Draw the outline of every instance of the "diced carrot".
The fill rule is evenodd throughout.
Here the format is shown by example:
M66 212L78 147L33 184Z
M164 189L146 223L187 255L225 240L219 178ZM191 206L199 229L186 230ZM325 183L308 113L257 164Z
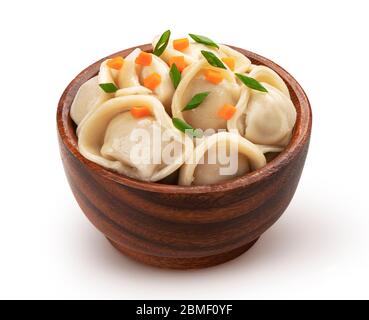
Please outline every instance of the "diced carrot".
M224 78L222 73L216 70L212 69L205 69L204 73L206 80L214 84L219 84Z
M177 67L180 72L182 72L185 68L187 65L185 61L184 56L174 56L170 58L169 63L170 67L174 64L176 64Z
M152 114L149 108L144 106L143 107L139 106L135 106L137 107L132 107L130 111L133 117L137 118L141 118L149 116Z
M124 61L123 57L119 56L117 57L115 57L107 61L107 66L113 69L120 70L122 68Z
M143 66L150 66L152 62L152 54L150 53L145 52L141 52L137 57L135 61L135 63Z
M230 68L230 70L234 71L235 67L235 59L232 57L224 57L223 59L222 57L222 61Z
M187 38L183 38L179 39L173 40L173 48L180 51L184 50L189 47L189 39Z
M220 108L217 113L219 117L225 119L223 120L228 120L232 118L232 117L236 111L236 107L233 107L235 106L228 104L226 104Z
M151 90L154 90L161 82L161 76L157 73L154 72L143 80L143 83L145 87Z

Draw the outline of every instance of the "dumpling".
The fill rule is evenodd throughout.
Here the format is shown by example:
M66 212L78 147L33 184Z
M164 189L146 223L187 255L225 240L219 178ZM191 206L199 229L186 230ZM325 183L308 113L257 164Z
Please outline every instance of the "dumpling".
M83 84L79 89L72 104L70 113L73 120L77 125L81 122L88 112L93 108L95 104L97 104L99 100L103 100L102 96L104 96L104 92L102 92L98 85L98 78L99 77L95 76Z
M109 99L91 114L80 129L78 142L79 150L84 157L106 168L111 169L135 179L146 181L158 181L168 176L179 168L192 152L193 144L191 139L186 139L183 134L174 127L162 104L157 98L147 95L128 95ZM142 117L134 117L131 109L136 107L146 108L150 112Z
M266 163L265 157L259 148L249 141L237 134L226 132L221 132L205 138L194 150L192 155L186 163L181 167L179 175L179 185L187 186L194 185L210 185L222 182L237 177L244 175L249 172L263 167Z
M136 58L143 52L138 47L128 55L125 59L123 67L119 71L117 83L119 88L139 87L144 85L145 79L154 74L160 75L160 83L150 90L163 104L168 112L170 113L171 102L174 91L174 87L170 78L168 65L158 57L154 55L151 55L152 59L151 65L143 66L136 63Z
M245 137L251 141L258 144L280 146L286 146L289 142L296 119L296 110L291 100L280 91L265 83L262 84L267 88L268 93L254 92L252 94L246 110L246 124Z
M116 83L111 69L107 65L107 60L102 63L100 67L99 74L86 82L80 87L75 97L71 107L71 116L74 122L79 125L89 112L93 111L95 109L105 101L113 97L114 94L105 92L99 87L99 83Z
M210 129L218 130L227 128L227 121L218 116L218 111L226 104L230 104L234 106L238 103L241 88L235 79L234 73L226 69L215 68L209 65L205 59L202 59L190 67L184 75L175 92L172 103L172 111L173 117L179 118L185 121L193 127L199 129L205 130ZM210 93L197 108L190 110L182 111L188 102L197 94L208 91ZM222 80L218 83L214 83L207 80L204 74L208 70L212 70L221 74Z
M186 64L188 66L199 61L203 57L201 51L204 50L209 51L215 54L220 58L234 58L235 66L233 71L238 72L246 72L250 68L251 62L248 58L241 53L225 45L219 45L219 48L213 47L208 46L194 41L192 39L188 39L189 46L183 50L176 50L173 45L173 40L170 40L166 48L160 57L162 59L169 64L171 59L176 56L183 56ZM160 37L155 37L152 43L154 49Z
M291 100L280 91L266 83L261 84L269 91L266 93L253 90L247 102L242 109L241 107L231 120L228 120L228 130L236 129L245 137L254 143L262 145L285 146L288 144L296 119L296 111Z
M243 97L242 102L238 106L235 114L227 123L227 127L229 131L236 130L243 136L255 144L261 145L261 149L265 152L277 151L281 147L285 147L289 142L296 119L296 110L289 96L288 89L281 78L273 71L266 67L259 66L254 68L248 76L252 77L261 82L268 92L266 93L250 89L246 87L242 88L241 97Z
M231 119L227 121L227 125L228 131L233 133L240 134L244 135L245 131L246 123L246 118L245 109L250 99L251 90L246 87L242 87L239 102L237 106L236 111ZM277 153L282 152L284 148L280 146L274 145L255 144L264 154L269 153Z

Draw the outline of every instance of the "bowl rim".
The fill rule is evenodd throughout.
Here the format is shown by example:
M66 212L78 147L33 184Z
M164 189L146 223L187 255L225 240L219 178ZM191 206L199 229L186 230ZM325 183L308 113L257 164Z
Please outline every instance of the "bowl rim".
M297 113L297 117L293 134L290 142L287 146L278 156L261 168L245 175L216 184L199 186L184 186L164 184L155 182L149 182L133 179L105 168L87 159L79 152L77 139L73 125L73 121L70 116L70 108L73 100L80 86L85 82L96 74L102 61L109 58L119 55L125 57L132 51L137 48L148 52L152 52L152 48L151 44L144 44L116 52L95 62L86 68L73 79L64 91L59 101L57 111L57 129L59 138L70 154L74 156L80 163L91 171L103 178L122 185L141 190L157 193L203 194L228 191L249 186L266 179L285 167L297 156L309 141L312 124L312 113L309 100L306 94L300 85L287 71L277 64L270 60L258 54L244 49L228 45L232 48L244 54L255 64L265 65L279 74L287 85L294 103Z

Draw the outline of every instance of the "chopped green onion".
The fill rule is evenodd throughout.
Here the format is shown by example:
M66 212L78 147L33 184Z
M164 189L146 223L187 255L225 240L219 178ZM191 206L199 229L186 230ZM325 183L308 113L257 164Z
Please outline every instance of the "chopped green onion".
M205 57L209 64L215 67L226 69L226 68L222 61L213 53L209 51L202 50L201 52L204 57Z
M236 73L236 76L248 87L255 90L263 92L268 92L268 91L260 82L255 79L242 74Z
M219 47L215 42L208 38L204 36L192 34L189 34L190 37L195 41L199 43L207 45L207 46L219 48Z
M118 89L114 83L100 83L99 85L104 92L109 93L113 93L117 91Z
M166 48L168 44L171 33L171 32L169 29L162 34L153 51L153 54L157 56L159 56L163 53Z
M203 93L199 93L193 96L192 98L185 107L182 111L191 110L197 108L204 100L210 93L211 92L201 92Z
M202 136L200 132L196 129L195 129L190 125L183 120L182 120L178 118L173 118L172 121L173 125L179 130L191 136L192 137L198 137L198 138Z
M177 88L181 80L181 74L177 67L175 63L173 63L170 69L170 70L169 74L175 89Z

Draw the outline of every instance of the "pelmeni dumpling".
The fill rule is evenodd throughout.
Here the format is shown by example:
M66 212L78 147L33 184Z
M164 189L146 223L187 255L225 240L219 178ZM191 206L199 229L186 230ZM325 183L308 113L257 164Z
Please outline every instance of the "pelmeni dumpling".
M136 64L136 59L142 51L138 47L125 58L124 64L120 71L119 71L117 83L119 88L126 88L143 86L145 78L146 78L155 73L159 74L160 78L160 84L155 87L152 91L152 94L156 96L165 106L166 110L170 112L171 100L174 92L174 88L169 73L169 68L167 64L157 56L152 55L152 63L148 66L143 66Z
M71 116L74 122L79 125L89 112L93 111L95 109L105 101L113 97L115 94L104 92L99 86L100 83L111 83L115 84L115 78L116 74L113 74L112 70L107 66L107 59L100 66L99 74L86 82L80 87L75 97L71 107Z
M187 48L183 50L176 50L173 45L173 40L169 41L168 45L160 57L162 59L169 64L172 57L177 56L183 56L186 64L188 66L199 61L203 57L201 51L203 50L212 52L220 58L230 57L234 59L235 63L235 72L246 72L250 68L251 62L248 58L241 53L227 46L223 45L219 45L219 48L209 46L196 42L191 39L188 39L189 44ZM155 37L152 44L154 49L160 37Z
M106 168L111 169L135 179L146 181L158 181L168 176L180 167L192 152L193 145L192 141L174 127L161 102L155 97L148 95L128 95L109 99L91 114L80 129L78 142L79 150L84 157ZM144 107L149 109L152 114L139 118L133 117L130 110L135 107Z
M90 110L93 109L94 105L98 104L98 101L107 100L102 97L106 94L99 88L98 83L98 78L99 77L95 76L83 84L79 89L72 104L70 113L73 120L77 125L79 124Z
M245 111L246 111L245 107L246 107L250 99L251 90L244 86L241 90L240 98L235 113L231 119L227 121L227 125L228 131L244 135L245 131L246 123L246 116ZM280 146L272 145L255 144L263 154L270 153L277 153L282 152L284 148Z
M218 110L226 104L230 104L234 106L238 103L241 88L237 82L233 73L227 69L215 68L209 65L205 59L201 60L191 65L183 77L173 97L172 106L172 113L173 117L179 118L185 121L193 127L199 129L205 130L210 129L218 130L227 128L227 121L217 115ZM195 109L183 111L188 102L197 94L208 91L210 93L201 104ZM204 72L208 69L214 69L222 74L223 79L220 83L215 84L205 79Z
M125 88L117 90L114 94L106 94L110 97L109 98L126 96L133 95L151 95L152 91L142 86L137 86L133 87ZM107 98L106 100L102 100L95 104L87 114L83 118L78 125L76 132L78 136L80 131L81 128L84 124L89 115L93 113L95 109L99 107L104 101L108 100Z
M209 185L222 182L240 176L262 167L267 163L265 157L259 148L249 141L237 134L226 132L220 132L205 138L194 150L192 155L186 163L181 167L179 177L179 185L187 186L194 185Z
M252 142L259 145L263 152L277 152L281 147L285 147L289 142L296 119L296 111L288 93L288 90L282 79L274 72L268 71L266 67L258 67L253 69L248 76L258 78L257 80L265 80L266 82L261 81L261 84L269 91L266 93L249 89L244 87L240 95L244 97L243 103L238 105L236 113L227 123L228 130L236 130L243 136Z

